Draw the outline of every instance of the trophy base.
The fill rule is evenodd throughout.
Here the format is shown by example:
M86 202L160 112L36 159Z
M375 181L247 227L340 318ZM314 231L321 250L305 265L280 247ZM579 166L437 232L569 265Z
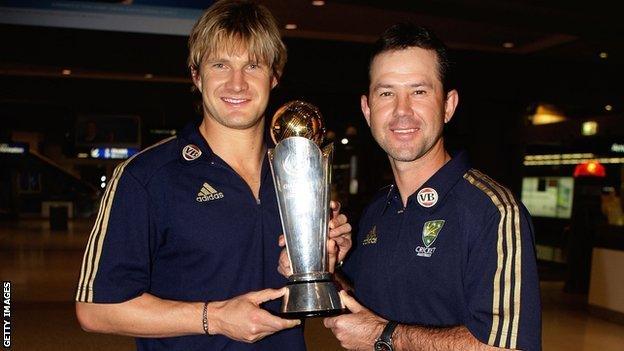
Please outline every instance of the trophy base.
M284 295L280 314L283 318L292 319L297 319L313 317L329 316L343 313L345 308L341 300L334 282L329 280L315 281L292 282L287 285L288 292Z

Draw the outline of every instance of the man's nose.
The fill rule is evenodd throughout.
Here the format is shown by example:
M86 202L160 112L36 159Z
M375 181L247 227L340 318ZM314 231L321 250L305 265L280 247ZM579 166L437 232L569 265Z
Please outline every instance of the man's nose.
M411 104L410 96L407 94L398 94L396 99L395 110L395 115L398 116L409 116L413 115L413 110Z
M232 71L227 83L226 87L236 92L246 90L248 86L246 79L245 72L240 69L236 69Z

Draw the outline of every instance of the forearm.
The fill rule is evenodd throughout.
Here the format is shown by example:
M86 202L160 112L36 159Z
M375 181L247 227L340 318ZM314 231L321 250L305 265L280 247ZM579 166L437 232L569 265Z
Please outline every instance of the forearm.
M430 328L426 327L405 325L401 324L396 329L393 335L393 343L395 351L443 351L450 350L483 351L502 350L485 344L475 338L465 326L452 327L446 328Z
M83 329L90 332L124 335L136 337L170 337L204 333L202 320L203 302L185 302L165 300L146 293L136 298L122 303L110 304L85 303L79 302L75 305L78 319Z

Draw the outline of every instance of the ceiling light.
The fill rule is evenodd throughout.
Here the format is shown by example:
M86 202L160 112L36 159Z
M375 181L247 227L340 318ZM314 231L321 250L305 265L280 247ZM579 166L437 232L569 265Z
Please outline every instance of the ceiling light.
M600 51L599 56L601 59L605 59L608 58L608 53L606 52L601 52Z
M62 75L71 75L71 73L72 73L70 69L64 69L61 71Z
M516 45L512 42L505 42L501 45L505 48L509 49L514 47Z
M587 121L582 123L581 134L585 136L587 136L596 135L598 131L598 123L595 121Z
M612 105L605 105L604 108L606 111L612 111L613 108Z
M539 125L557 123L562 122L566 120L566 116L559 109L552 105L546 104L539 104L537 107L534 115L530 116L533 125Z
M341 144L345 145L349 143L349 140L347 138L343 138L342 140L341 138Z
M312 5L315 6L321 6L325 5L325 1L321 0L314 0L313 2L312 0Z
M144 78L149 79L153 78L154 77L153 74L149 73L148 73L144 75Z
M293 23L290 23L285 25L285 29L290 30L292 30L297 29L297 25Z

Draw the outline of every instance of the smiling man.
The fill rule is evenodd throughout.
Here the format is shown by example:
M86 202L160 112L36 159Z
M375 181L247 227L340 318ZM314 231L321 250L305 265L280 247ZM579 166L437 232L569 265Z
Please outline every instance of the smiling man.
M447 80L449 66L445 46L426 29L409 24L399 24L389 28L375 45L369 67L370 82L369 93L361 98L361 108L374 138L387 154L393 171L395 183L379 193L363 214L354 254L345 262L344 271L352 281L356 299L342 292L343 303L354 313L326 319L325 324L348 350L406 351L411 350L493 350L498 348L532 350L541 349L541 325L539 291L532 224L527 211L508 190L477 170L471 168L464 152L451 156L444 147L443 128L452 118L459 100L457 91L449 88Z
M206 11L193 28L189 40L189 66L193 81L203 100L203 117L200 122L190 124L176 137L164 140L118 166L102 199L99 212L85 252L76 295L76 310L80 325L88 331L136 336L138 350L305 350L299 321L282 319L269 312L278 309L286 281L276 269L280 255L278 239L282 230L264 142L264 116L271 89L276 86L286 61L286 51L274 19L266 8L247 1L219 1ZM338 215L338 205L334 203L330 234L340 245L328 245L340 261L350 246L350 227L344 215Z

